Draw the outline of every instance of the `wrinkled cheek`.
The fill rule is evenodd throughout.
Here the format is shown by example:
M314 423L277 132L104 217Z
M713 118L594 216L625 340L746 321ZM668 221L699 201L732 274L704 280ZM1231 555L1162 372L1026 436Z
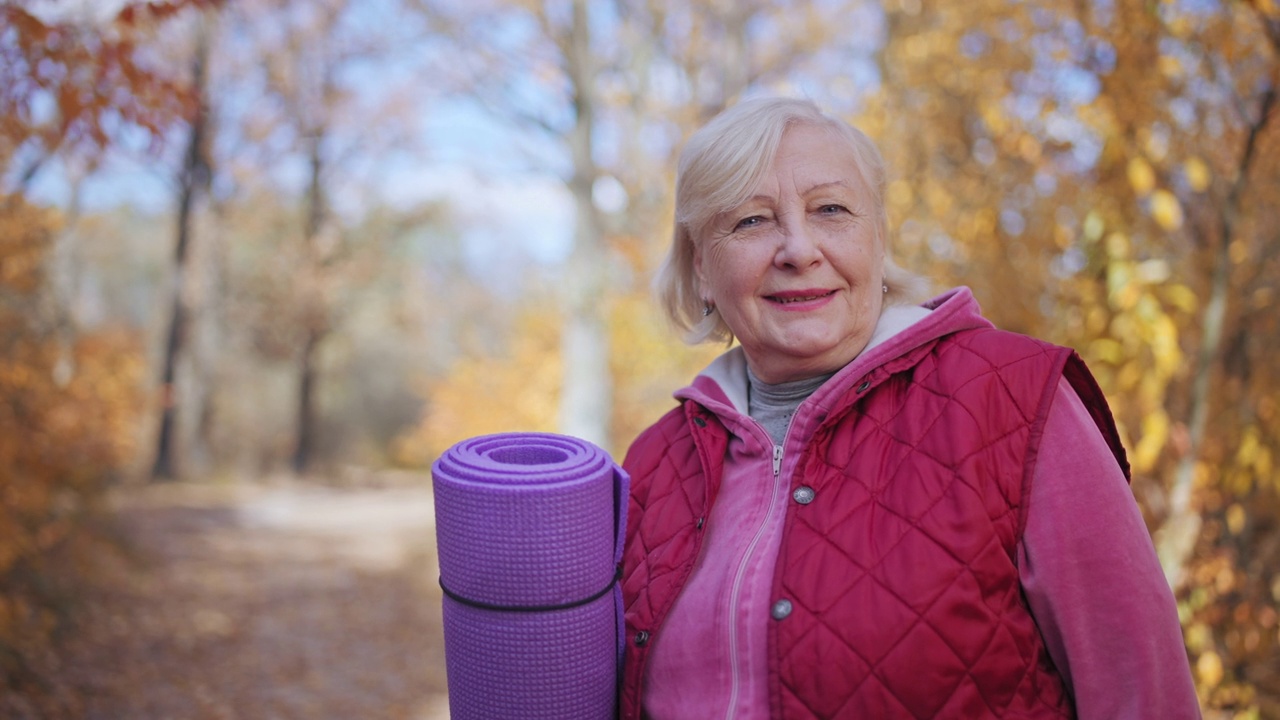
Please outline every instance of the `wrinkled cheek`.
M855 311L862 324L871 326L875 325L883 306L881 296L882 294L878 284L874 293L870 292L862 293Z

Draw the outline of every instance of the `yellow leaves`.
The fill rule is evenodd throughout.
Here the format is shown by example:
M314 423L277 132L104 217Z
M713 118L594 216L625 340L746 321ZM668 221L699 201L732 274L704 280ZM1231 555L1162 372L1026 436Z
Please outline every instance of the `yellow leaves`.
M1091 358L1114 365L1120 364L1123 360L1125 355L1123 346L1117 341L1108 337L1095 338L1089 345L1087 355Z
M1131 264L1123 262L1112 262L1107 269L1107 282L1109 299L1113 307L1121 311L1129 310L1135 306L1142 293L1142 288L1133 281Z
M1134 157L1127 163L1127 176L1131 186L1138 197L1146 197L1156 186L1156 175L1150 164L1143 157Z
M950 212L953 206L953 197L947 190L937 183L928 183L925 187L924 192L926 201L933 216L939 218L946 217ZM991 228L994 229L994 221Z
M1034 163L1040 159L1042 151L1041 143L1033 136L1029 134L1023 134L1018 138L1017 148L1018 154L1025 160L1029 162Z
M1193 28L1192 24L1185 15L1176 15L1167 22L1168 31L1174 36L1180 38L1185 38L1192 34Z
M476 352L458 360L444 375L425 382L420 392L427 404L427 411L417 426L396 440L391 453L397 464L424 467L452 444L475 435L514 431L554 431L558 429L563 366L561 356L561 319L558 305L547 299L530 302L513 324L508 344L498 351ZM682 344L666 322L646 288L636 293L614 297L608 319L612 351L610 361L614 393L611 435L619 442L606 450L622 453L635 435L673 405L672 392L689 381L723 346L705 345L694 348Z
M678 388L688 384L697 373L726 348L721 344L708 344L692 347L680 342L648 292L640 291L619 298L615 301L609 320L612 347L611 368L614 377L615 399L612 421L613 436L620 450L628 446L633 438L673 405L672 393Z
M981 115L984 123L991 132L994 137L1001 137L1006 133L1010 125L1008 117L1000 103L994 102L986 102L982 104Z
M1245 478L1250 477L1265 481L1273 478L1274 464L1273 454L1271 448L1261 436L1258 426L1252 425L1245 429L1235 455L1235 460L1238 467L1245 471ZM1247 480L1241 483L1246 491L1254 485Z
M904 51L910 61L919 62L928 58L931 50L928 38L923 34L918 34L907 38L903 45Z
M1201 654L1212 646L1213 640L1211 628L1202 623L1193 623L1185 629L1184 634L1185 643L1187 647L1192 653Z
M1198 157L1193 156L1187 159L1183 165L1183 170L1188 183L1195 192L1204 192L1209 186L1212 178L1211 173L1206 163Z
M989 208L983 208L976 211L966 212L961 214L956 225L956 237L966 243L981 243L989 240L994 232L996 225L996 214Z
M1161 408L1146 415L1142 422L1142 435L1132 454L1133 470L1138 473L1148 473L1154 468L1161 452L1167 443L1170 425L1168 416Z
M906 212L910 207L914 197L910 184L903 180L898 179L892 182L888 187L886 193L886 198L889 206L899 212Z
M1183 223L1183 213L1181 205L1177 198L1171 192L1161 189L1151 194L1151 215L1158 225L1163 229L1171 232L1180 229Z
M1137 264L1134 270L1133 276L1135 281L1150 285L1163 283L1169 279L1172 273L1169 263L1162 259L1150 259Z
M1117 388L1126 394L1130 394L1137 387L1144 377L1145 369L1143 365L1135 361L1124 364L1120 369L1116 376L1116 384Z
M1209 650L1199 656L1196 662L1196 673L1201 685L1210 689L1218 686L1224 678L1224 669L1222 660L1216 652Z
M1228 246L1228 255L1231 262L1238 265L1243 263L1248 259L1250 254L1247 243L1240 239L1235 239Z
M1158 375L1164 377L1172 377L1182 365L1184 357L1178 342L1178 332L1177 327L1172 318L1165 314L1161 314L1151 321L1150 347L1155 361L1155 369Z
M1125 395L1137 414L1136 444L1130 445L1133 467L1136 473L1146 475L1159 473L1174 432L1174 422L1166 408L1168 388L1185 367L1185 358L1179 342L1180 330L1167 300L1169 294L1194 308L1196 298L1185 286L1168 283L1174 272L1168 261L1162 258L1134 260L1135 248L1129 235L1115 230L1106 234L1102 244L1106 257L1106 306L1089 308L1085 315L1086 333L1093 338L1088 342L1086 356L1109 391ZM1102 223L1099 218L1093 231L1100 236Z
M1169 153L1168 135L1157 131L1150 127L1143 127L1138 130L1137 138L1144 153L1157 163L1163 162Z
M559 322L553 309L534 307L525 312L513 326L516 330L508 348L492 355L474 355L461 357L446 375L427 383L424 394L429 409L420 425L394 443L393 456L401 465L427 465L454 443L473 436L510 431L556 431L562 368L559 349Z
M1053 238L1054 244L1059 251L1065 251L1073 246L1075 239L1072 229L1062 224L1056 224L1053 228Z
M1199 301L1194 291L1182 284L1168 284L1161 287L1161 293L1166 302L1186 313L1192 313L1199 309Z
M1237 450L1236 457L1237 463L1246 466L1252 465L1259 453L1260 447L1257 429L1254 425L1245 430L1240 444Z
M1180 229L1184 220L1182 205L1176 196L1168 190L1157 187L1158 179L1154 167L1143 157L1139 156L1129 159L1126 168L1127 179L1137 198L1147 201L1150 215L1159 227L1170 232ZM1185 165L1189 181L1198 192L1208 185L1208 171L1203 162L1194 158Z
M1095 242L1101 237L1105 229L1105 223L1101 216L1095 211L1090 211L1085 220L1083 228L1085 239L1090 242Z
M1085 331L1088 336L1097 337L1106 331L1109 320L1109 316L1105 308L1100 306L1092 306L1087 311L1085 317Z
M1114 232L1107 236L1105 246L1109 257L1114 260L1128 258L1130 246L1127 236L1122 233Z
M1233 503L1228 508L1225 517L1229 532L1234 535L1238 535L1243 531L1247 518L1246 512L1243 506L1239 503Z
M1159 70L1162 75L1169 79L1175 79L1181 76L1184 72L1181 61L1177 57L1163 53L1159 58L1158 63Z

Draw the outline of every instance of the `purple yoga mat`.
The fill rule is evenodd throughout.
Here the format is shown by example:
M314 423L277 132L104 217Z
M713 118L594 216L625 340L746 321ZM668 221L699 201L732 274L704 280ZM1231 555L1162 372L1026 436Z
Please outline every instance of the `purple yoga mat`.
M450 448L432 466L443 609L446 667L452 720L589 720L614 718L623 638L621 591L615 575L621 556L629 478L603 450L588 442L568 436L539 433L511 433L470 438Z

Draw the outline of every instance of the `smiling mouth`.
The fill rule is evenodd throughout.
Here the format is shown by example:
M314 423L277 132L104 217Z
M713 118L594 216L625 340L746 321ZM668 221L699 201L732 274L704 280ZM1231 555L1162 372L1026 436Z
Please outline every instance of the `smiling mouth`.
M766 296L770 301L782 304L788 304L806 302L821 299L833 295L835 291L833 290L823 293L799 295L791 294Z

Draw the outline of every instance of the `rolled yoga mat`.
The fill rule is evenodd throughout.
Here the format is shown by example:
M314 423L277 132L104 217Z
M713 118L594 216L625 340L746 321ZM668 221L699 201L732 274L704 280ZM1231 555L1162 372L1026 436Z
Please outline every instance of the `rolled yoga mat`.
M452 720L592 720L613 718L624 634L620 585L616 573L621 556L629 478L607 453L589 442L572 437L540 433L513 433L477 437L463 441L446 451L432 466L443 611L446 669Z

